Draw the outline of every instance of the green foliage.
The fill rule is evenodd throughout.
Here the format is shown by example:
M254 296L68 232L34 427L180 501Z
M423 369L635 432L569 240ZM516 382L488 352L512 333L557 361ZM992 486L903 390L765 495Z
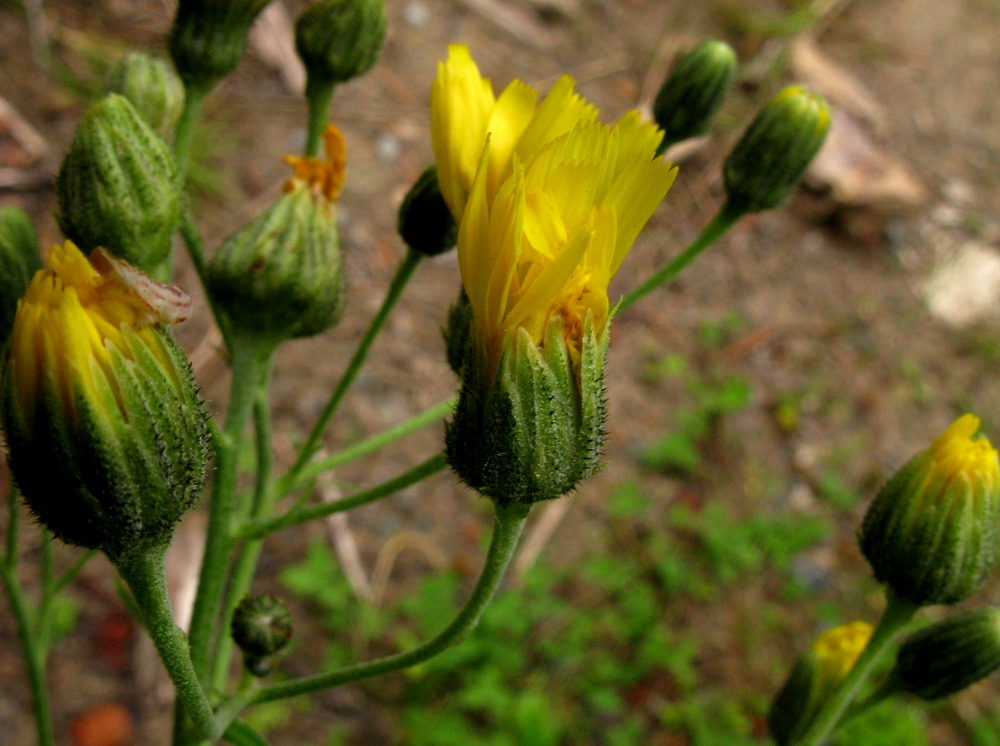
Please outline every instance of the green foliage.
M926 719L919 705L899 701L888 701L849 722L839 729L833 740L834 746L855 746L859 744L866 746L898 746L902 744L909 746L927 746Z

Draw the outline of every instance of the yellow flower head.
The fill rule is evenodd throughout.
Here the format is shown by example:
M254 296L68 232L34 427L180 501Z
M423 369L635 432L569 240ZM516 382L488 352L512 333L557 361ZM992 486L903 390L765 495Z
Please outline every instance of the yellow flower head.
M551 319L561 320L566 343L575 361L588 318L598 339L603 337L609 314L607 287L639 232L671 186L677 170L654 155L662 133L632 110L612 126L596 122L597 110L574 92L574 80L564 75L539 104L537 92L516 79L496 98L464 46L450 46L448 61L440 64L432 93L432 139L442 193L459 223L458 254L463 284L470 302L478 341L484 348L490 368L497 361L506 341L523 328L538 346Z
M862 621L855 622L837 627L822 634L814 641L811 651L815 661L817 681L822 688L836 686L851 670L870 639L873 632L872 625Z
M324 136L325 159L287 155L282 160L293 168L293 175L284 184L284 191L289 192L295 189L305 187L322 196L331 204L337 201L342 190L346 176L346 147L342 133L332 124L328 124Z
M947 483L957 479L967 480L971 485L993 492L1000 484L1000 464L997 451L986 437L974 438L980 426L979 417L966 413L954 421L934 442L923 455L929 462L929 477L939 483Z
M155 283L144 275L98 250L95 257L99 270L68 240L63 246L53 246L47 258L48 269L37 271L18 307L10 343L10 364L20 410L28 428L32 427L36 409L46 396L55 396L72 422L81 396L101 411L121 404L117 381L112 371L112 355L130 356L126 335L135 335L168 372L175 370L171 358L154 327L159 322L181 320L170 311L174 301L183 307L187 299L183 291Z

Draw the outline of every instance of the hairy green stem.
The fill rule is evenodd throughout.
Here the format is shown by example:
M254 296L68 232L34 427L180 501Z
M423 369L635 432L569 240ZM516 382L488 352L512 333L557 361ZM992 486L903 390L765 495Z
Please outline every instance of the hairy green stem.
M73 564L59 576L53 585L53 593L59 593L75 579L90 560L97 554L96 550L87 550L82 552Z
M833 733L853 700L872 672L876 664L892 642L898 632L912 620L919 607L897 597L887 590L887 606L866 647L851 670L824 704L796 746L822 746Z
M178 169L183 178L187 171L187 164L190 148L190 144L194 127L199 117L203 101L208 92L208 88L187 85L185 89L185 98L182 111L176 125L174 135L173 150Z
M432 658L465 639L474 629L497 589L512 557L529 511L527 506L516 505L505 509L497 508L494 532L482 572L469 599L453 620L435 637L412 650L329 672L261 688L251 699L251 705L314 692L402 670Z
M271 346L261 347L249 339L237 338L232 349L232 380L222 443L216 455L216 468L209 508L209 520L206 535L206 542L190 629L192 661L201 681L208 683L219 612L233 548L232 525L236 513L235 496L238 463L244 440L244 432L262 374L266 369L272 350Z
M307 139L304 152L307 157L316 157L319 151L319 146L329 118L329 110L335 86L333 82L319 79L310 73L307 78L306 95L308 106L308 122Z
M213 712L191 660L188 642L174 620L165 581L165 547L123 557L111 559L127 584L142 615L143 622L174 685L178 699L196 729L198 737L208 739L217 737Z
M625 294L617 306L616 313L624 311L646 295L677 276L684 269L702 252L726 233L732 225L743 215L733 209L726 203L695 240L682 252L671 260L643 282Z
M420 254L409 250L401 261L391 282L382 304L365 333L346 369L300 451L297 460L283 479L290 482L295 480L319 448L319 442L326 427L347 391L360 370L373 342L383 327L391 311L422 258Z
M356 508L393 494L423 480L445 468L446 462L444 455L439 453L417 466L400 475L381 484L335 501L293 509L278 517L248 523L238 531L238 535L243 538L260 539L280 529Z
M391 443L423 428L441 419L453 411L458 396L454 396L414 416L371 437L356 443L328 457L304 467L295 474L293 478L288 475L280 481L276 491L278 499L299 487L311 481L323 473L372 453Z
M9 511L8 515L6 552L1 568L0 575L14 618L15 626L21 646L32 699L32 705L39 746L54 746L54 737L46 681L46 668L48 648L39 637L37 628L32 622L32 613L17 575L18 557L17 537L19 532L20 514L16 490L12 489L8 497Z
M262 540L246 541L238 548L221 623L221 631L214 659L211 679L214 689L224 688L234 645L229 630L233 613L250 588L262 548ZM262 378L253 407L253 416L257 465L254 497L248 514L242 517L254 520L270 515L274 499L270 483L273 460L271 448L271 418L269 392L270 376L270 365L268 371Z

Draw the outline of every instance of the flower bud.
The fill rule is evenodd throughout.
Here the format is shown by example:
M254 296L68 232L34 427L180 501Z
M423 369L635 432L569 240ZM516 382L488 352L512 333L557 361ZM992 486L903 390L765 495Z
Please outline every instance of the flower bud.
M795 744L812 722L819 710L840 683L853 667L870 639L873 631L872 626L860 620L830 630L820 635L814 642L810 651L797 662L785 683L772 702L767 717L769 729L778 746Z
M703 134L707 129L729 90L736 73L737 63L736 54L726 42L711 40L702 43L682 57L662 85L653 103L653 114L657 123L664 132L664 137L659 147L659 152L663 152L674 143Z
M161 278L168 273L173 235L181 219L181 186L177 168L171 151L126 99L116 94L110 94L91 106L77 128L72 144L58 174L57 193L60 208L59 223L67 237L87 252L102 247L147 273Z
M244 598L237 607L234 612L231 624L231 635L235 643L244 652L244 661L247 668L254 676L261 677L267 675L271 669L271 657L283 650L291 640L293 632L291 618L286 605L281 599L268 595L259 595Z
M460 374L463 384L453 420L446 427L446 451L449 463L464 483L504 507L517 503L525 505L562 496L598 469L605 436L606 408L603 371L608 335L599 340L589 316L581 333L578 364L567 346L562 318L554 315L549 321L542 345L536 345L523 327L505 343L491 381L486 356L479 351L472 333L466 332L466 351ZM451 332L458 339L459 329Z
M798 86L788 86L780 92L762 108L729 155L724 165L724 177L729 209L739 214L758 212L776 207L787 198L824 141L830 125L830 111L823 97Z
M238 332L276 344L289 338L315 335L335 324L342 307L342 261L336 217L336 203L345 175L344 142L339 131L330 124L326 134L327 159L285 157L295 173L285 186L286 192L262 214L227 240L216 254L208 269L207 284L212 297L228 316L234 329Z
M37 236L30 219L23 211L12 207L0 206L0 348L5 343L12 329L18 302L25 292L33 275L42 265Z
M243 54L248 33L253 22L270 0L179 0L176 15L168 37L168 48L178 72L186 87L205 92L236 68Z
M465 358L471 354L470 344L474 344L472 334L473 313L467 293L462 288L454 305L449 309L446 327L443 331L447 361L452 371L461 378Z
M436 169L430 166L417 180L409 190L400 208L398 216L398 232L411 250L425 256L433 256L446 252L455 246L457 235L457 228L449 208L443 198L437 180Z
M311 83L339 83L364 74L373 66L379 55L386 31L386 19L384 0L321 0L308 8L297 21L295 31L297 51L305 66Z
M860 534L860 545L878 580L888 586L895 595L918 606L954 603L969 597L977 591L995 564L998 521L1000 517L1000 470L997 452L986 438L974 438L979 426L979 419L970 413L960 417L936 439L932 445L901 468L880 491L865 516Z
M0 405L11 470L24 499L39 521L65 542L103 551L113 560L167 545L177 521L196 499L205 474L207 455L207 416L197 394L189 362L162 324L183 320L190 308L190 299L179 288L161 285L102 250L94 251L91 262L69 241L50 250L47 269L36 274L19 306L4 363Z
M926 700L935 700L957 693L1000 668L1000 608L981 608L968 611L926 627L909 636L902 644L897 655L897 662L893 673L904 691L914 694Z
M184 99L183 85L170 63L163 59L133 51L121 58L111 69L104 87L104 93L116 93L127 99L146 122L162 137L172 131L180 114Z

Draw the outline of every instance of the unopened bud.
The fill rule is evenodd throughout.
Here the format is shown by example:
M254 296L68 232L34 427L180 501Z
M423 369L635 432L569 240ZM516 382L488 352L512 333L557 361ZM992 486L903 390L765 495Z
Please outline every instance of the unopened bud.
M413 251L425 256L433 256L446 252L455 246L457 235L457 227L450 211L444 200L437 181L436 168L430 166L417 180L409 190L400 208L398 216L398 231L406 244Z
M665 134L658 151L662 153L672 144L704 133L724 100L734 79L737 67L736 55L730 46L723 41L705 41L683 56L660 88L653 105L654 118Z
M305 11L297 21L295 31L297 51L305 66L311 83L335 84L363 75L373 66L380 53L386 30L386 19L384 0L320 0Z
M1000 519L1000 469L997 452L985 437L976 437L980 420L970 413L960 417L936 439L932 445L901 468L880 491L867 512L860 533L860 545L878 580L888 586L895 595L918 606L955 603L971 596L980 588L996 561L997 524Z
M132 52L120 59L111 69L104 87L104 93L117 93L128 100L147 123L162 137L171 132L180 114L184 99L184 86L169 61L138 52Z
M781 91L762 108L729 155L724 166L724 177L730 211L740 214L758 212L776 207L785 201L824 142L830 125L830 111L823 97L800 86L789 86Z
M271 670L273 656L281 652L289 643L293 634L291 617L284 601L271 595L258 595L243 599L234 611L231 626L231 634L234 641L244 654L244 661L249 671L255 676L266 676Z
M116 94L110 94L91 106L78 126L69 151L61 167L57 181L60 226L67 237L86 252L102 247L152 276L164 279L170 264L173 235L179 225L182 207L180 177L171 151L126 98Z

